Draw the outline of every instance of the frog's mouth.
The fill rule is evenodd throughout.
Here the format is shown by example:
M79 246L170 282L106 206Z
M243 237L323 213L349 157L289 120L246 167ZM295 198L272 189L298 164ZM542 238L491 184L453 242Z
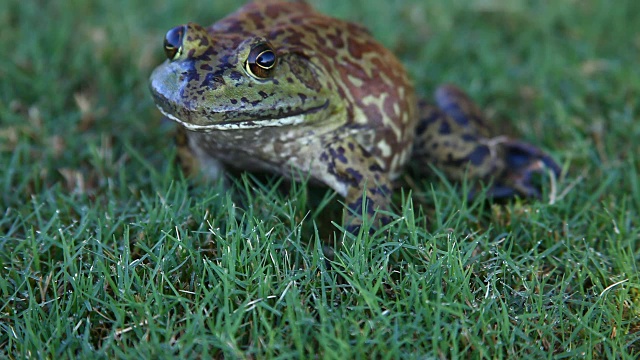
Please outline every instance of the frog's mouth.
M180 124L190 131L203 132L209 132L217 130L240 130L261 128L268 127L277 127L297 125L305 121L305 117L310 114L323 110L329 106L329 100L326 100L323 104L307 109L292 112L280 117L265 116L265 117L258 117L247 120L224 121L205 125L194 124L183 120L165 110L160 106L156 106L166 117Z

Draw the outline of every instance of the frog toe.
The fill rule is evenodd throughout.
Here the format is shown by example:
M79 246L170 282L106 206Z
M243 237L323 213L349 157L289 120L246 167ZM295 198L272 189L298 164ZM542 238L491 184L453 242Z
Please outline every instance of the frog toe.
M508 140L503 143L504 147L504 154L505 168L503 174L497 181L493 188L489 190L489 196L496 198L505 198L518 195L519 196L540 198L543 185L542 181L547 176L558 178L561 172L560 166L547 154L538 148L530 144L515 140Z

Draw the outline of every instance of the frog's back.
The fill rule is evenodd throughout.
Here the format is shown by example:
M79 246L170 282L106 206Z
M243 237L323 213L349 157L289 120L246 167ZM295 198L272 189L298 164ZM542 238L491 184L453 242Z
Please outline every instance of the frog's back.
M339 94L345 105L340 115L345 125L343 135L352 134L364 149L377 158L394 178L410 155L416 120L416 101L413 88L403 66L392 53L377 42L363 26L323 15L304 2L299 1L288 3L276 0L250 3L211 26L208 30L213 38L232 38L235 45L249 36L261 36L269 40L278 52L287 53L295 52L308 58L315 68L319 80L324 87Z

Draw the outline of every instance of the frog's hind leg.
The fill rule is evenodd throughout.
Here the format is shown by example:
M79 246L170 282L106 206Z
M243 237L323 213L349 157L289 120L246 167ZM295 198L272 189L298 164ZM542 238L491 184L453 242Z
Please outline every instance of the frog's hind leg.
M515 195L540 197L539 185L531 181L539 174L544 174L547 168L553 176L559 176L560 169L552 158L533 145L517 140L494 134L488 125L481 111L466 94L454 86L446 85L438 89L435 96L437 106L421 103L419 107L421 118L416 129L416 139L414 143L414 160L421 169L427 170L430 164L444 172L447 177L453 180L461 180L466 174L470 179L493 180L492 186L487 195L496 198L510 197Z

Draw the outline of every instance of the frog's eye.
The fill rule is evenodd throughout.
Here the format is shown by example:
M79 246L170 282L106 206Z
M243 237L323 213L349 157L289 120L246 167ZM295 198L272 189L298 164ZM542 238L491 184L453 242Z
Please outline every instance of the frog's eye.
M183 38L185 31L185 26L178 26L168 31L165 37L164 42L164 49L166 57L170 60L174 60L181 55L182 49Z
M277 60L275 52L268 43L262 43L254 46L251 50L245 64L245 69L250 75L260 79L266 79L270 76L276 64Z

